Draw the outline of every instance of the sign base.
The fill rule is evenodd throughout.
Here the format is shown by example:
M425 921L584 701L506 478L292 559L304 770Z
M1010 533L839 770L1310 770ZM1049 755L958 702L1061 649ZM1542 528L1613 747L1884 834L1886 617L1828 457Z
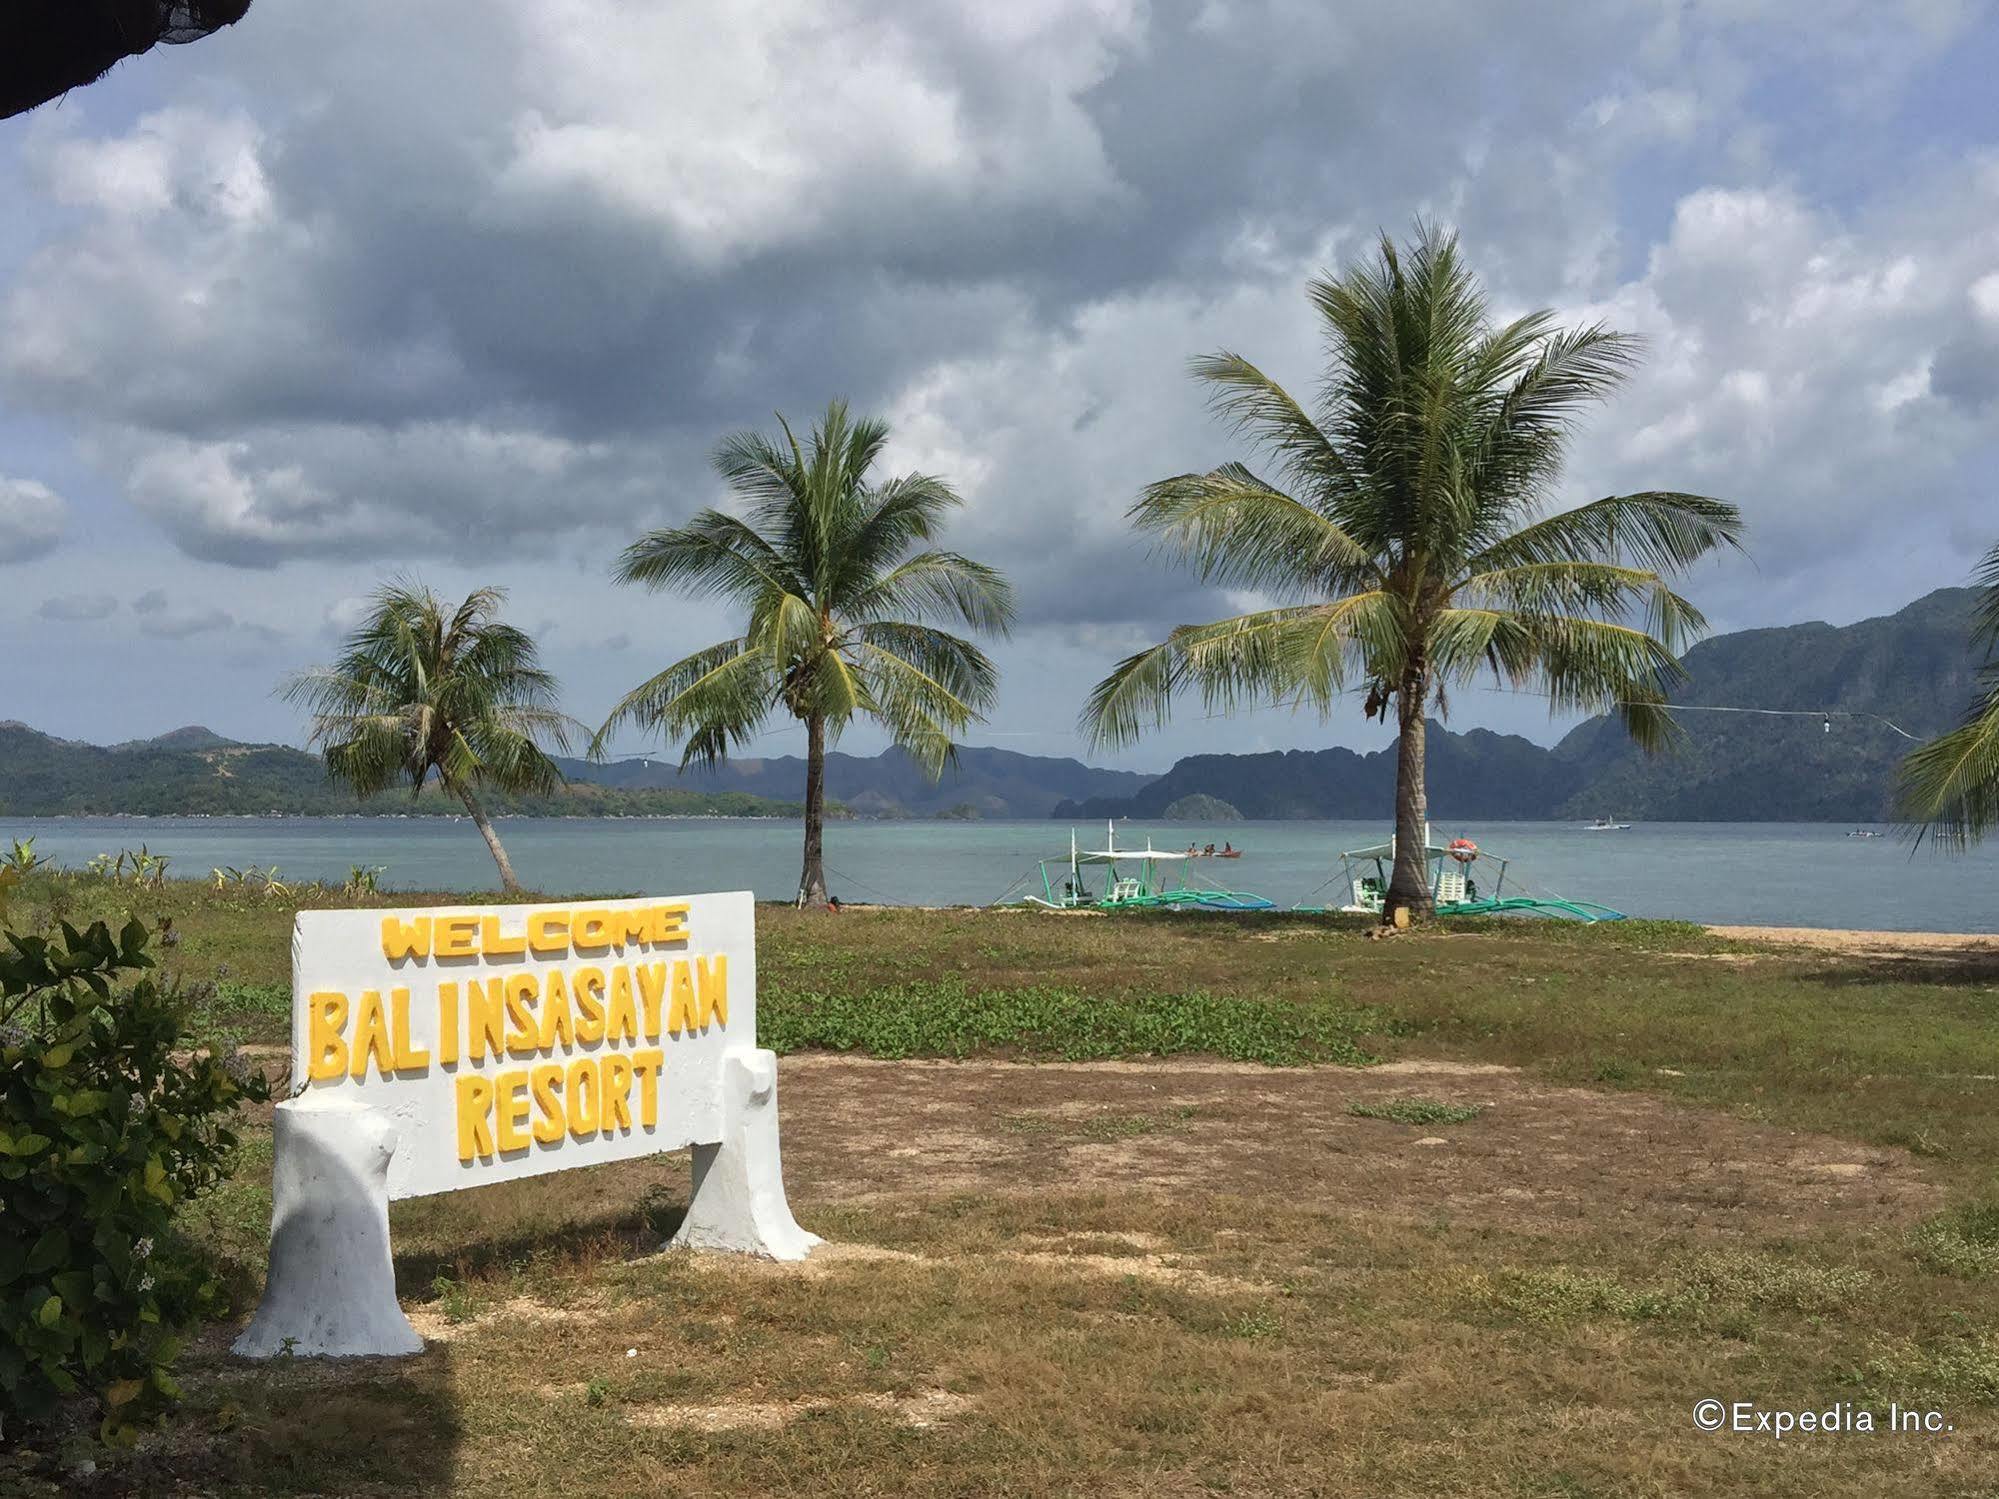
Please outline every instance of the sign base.
M356 1101L308 1098L278 1104L273 1117L273 1215L269 1272L260 1308L231 1349L241 1357L409 1356L425 1346L397 1303L388 1224L388 1169L398 1141L389 1117ZM752 1254L778 1260L803 1260L823 1240L798 1226L785 1196L779 1151L775 1055L766 1049L730 1049L722 1059L722 1140L693 1146L693 1190L687 1214L672 1241L674 1247Z
M674 1247L746 1253L784 1261L802 1260L823 1240L799 1227L788 1205L781 1172L776 1091L776 1056L770 1050L733 1049L724 1055L721 1080L724 1136L720 1143L692 1147L693 1187L688 1212L671 1242Z
M231 1349L244 1357L406 1355L420 1352L424 1345L397 1303L389 1240L387 1178L397 1132L386 1115L353 1101L291 1099L276 1106L273 1119L273 1212L269 1268L265 1291L256 1315Z

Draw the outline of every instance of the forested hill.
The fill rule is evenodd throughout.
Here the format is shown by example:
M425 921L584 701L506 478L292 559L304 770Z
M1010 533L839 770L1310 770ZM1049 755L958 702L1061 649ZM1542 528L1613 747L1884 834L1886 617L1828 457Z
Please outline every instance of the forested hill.
M321 758L286 746L243 744L194 725L151 739L104 747L50 737L19 723L0 723L0 815L288 815L461 813L462 805L430 790L415 804L406 793L385 794L362 803L327 779ZM1091 769L1077 761L966 746L935 783L902 751L894 748L872 758L829 754L827 780L830 808L836 815L904 817L1041 818L1065 797L1130 794L1152 778L1142 773ZM800 815L805 773L802 758L732 760L718 767L679 772L673 761L634 759L605 764L562 758L570 786L548 797L486 796L493 812L526 815Z
M1836 627L1817 622L1717 636L1692 648L1682 662L1691 677L1675 699L1688 704L1832 713L1831 719L1692 711L1678 715L1688 739L1678 755L1646 758L1615 723L1598 719L1576 727L1554 750L1555 757L1578 772L1578 790L1557 809L1562 816L1602 812L1655 820L1878 820L1892 816L1895 766L1915 744L1899 732L1927 739L1959 722L1975 693L1979 660L1970 647L1970 622L1977 595L1967 588L1934 591L1894 614Z
M1817 622L1717 636L1690 649L1683 662L1691 678L1675 696L1682 704L1832 712L1831 720L1695 710L1678 715L1687 740L1677 753L1646 757L1613 720L1598 718L1577 726L1552 750L1478 729L1461 735L1432 724L1428 742L1430 807L1434 818L1579 818L1608 813L1621 819L1742 821L1787 820L1877 821L1891 818L1896 763L1919 740L1957 723L1974 693L1978 663L1968 639L1975 592L1949 588L1930 594L1894 614L1839 627ZM1074 800L1056 808L1056 817L1159 817L1175 801L1198 794L1216 798L1251 818L1387 818L1393 806L1394 752L1332 749L1253 755L1208 755L1186 758L1134 796Z
M432 790L414 802L405 791L361 801L328 780L321 758L286 746L240 744L201 728L183 728L156 739L103 747L54 738L16 722L0 723L0 815L352 815L463 814L463 805ZM551 796L534 797L487 796L486 803L494 813L567 816L642 815L797 815L798 803L739 792L627 789L577 783Z
M892 748L867 759L834 751L827 756L827 793L855 815L885 817L1037 818L1048 816L1063 799L1131 796L1154 778L1146 773L1091 768L1074 759L1037 756L988 747L963 746L935 783L904 750ZM806 774L802 757L736 758L714 767L678 771L675 760L630 759L597 766L581 761L561 761L566 773L617 787L675 787L704 792L733 792L792 797L801 795Z

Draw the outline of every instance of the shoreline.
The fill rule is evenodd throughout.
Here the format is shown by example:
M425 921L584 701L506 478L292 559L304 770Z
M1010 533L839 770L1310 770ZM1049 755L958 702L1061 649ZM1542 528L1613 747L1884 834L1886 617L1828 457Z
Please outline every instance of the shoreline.
M1712 935L1727 939L1848 953L1902 955L1922 953L1999 954L1999 934L1743 925L1709 924L1704 928Z

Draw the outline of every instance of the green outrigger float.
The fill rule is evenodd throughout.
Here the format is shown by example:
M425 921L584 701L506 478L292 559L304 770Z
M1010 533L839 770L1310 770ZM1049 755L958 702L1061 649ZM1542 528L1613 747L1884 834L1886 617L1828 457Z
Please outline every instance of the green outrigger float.
M1447 845L1438 845L1426 827L1425 854L1436 914L1445 917L1516 913L1592 922L1625 920L1623 912L1599 904L1528 892L1517 880L1512 895L1505 889L1510 860L1480 848L1469 839L1456 839ZM1387 842L1340 853L1341 873L1333 880L1350 893L1350 901L1340 906L1300 904L1293 910L1381 916L1394 865L1395 845L1392 837Z
M1217 856L1200 853L1155 850L1148 841L1144 849L1116 849L1114 824L1108 824L1104 849L1083 850L1073 829L1068 855L1039 861L1035 872L1024 877L994 904L1016 904L1061 911L1085 909L1108 911L1160 909L1245 912L1275 910L1275 903L1259 895L1197 884L1191 869L1196 860ZM1038 881L1041 891L1013 899L1023 888ZM1092 889L1092 871L1100 872L1100 883Z

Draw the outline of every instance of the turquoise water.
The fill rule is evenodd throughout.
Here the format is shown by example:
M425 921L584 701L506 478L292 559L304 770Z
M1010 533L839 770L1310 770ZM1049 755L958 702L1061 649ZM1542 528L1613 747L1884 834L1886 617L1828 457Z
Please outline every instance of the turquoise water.
M1910 848L1901 836L1849 840L1840 826L1809 824L1639 824L1623 832L1588 832L1567 823L1470 823L1436 826L1438 837L1464 836L1513 861L1507 884L1599 902L1635 915L1736 923L1915 930L1999 931L1999 846L1952 858ZM386 866L385 885L409 889L492 888L495 868L475 830L464 820L354 818L0 819L0 838L34 836L38 852L73 867L100 853L144 844L171 858L171 875L205 876L213 865L276 867L288 878L343 878L353 865ZM546 890L683 892L743 888L774 900L795 894L802 834L797 822L727 819L643 820L513 820L500 822L501 835L524 883ZM841 899L916 904L983 904L999 898L1041 858L1067 854L1069 826L1052 822L835 822L826 833L829 885ZM1197 866L1209 882L1258 893L1282 904L1327 901L1339 851L1384 838L1384 824L1350 822L1252 822L1215 825L1132 823L1118 827L1119 846L1234 842L1246 858ZM1102 844L1101 824L1077 829L1086 846Z

